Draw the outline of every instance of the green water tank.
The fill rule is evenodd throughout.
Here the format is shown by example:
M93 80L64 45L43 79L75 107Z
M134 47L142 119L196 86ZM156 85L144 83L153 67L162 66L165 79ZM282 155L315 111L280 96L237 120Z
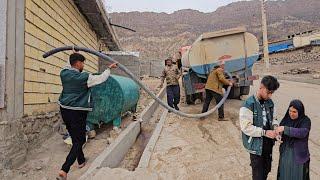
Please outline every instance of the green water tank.
M94 129L95 125L98 125L102 123L106 123L113 122L113 126L119 127L121 124L121 116L128 111L135 112L139 98L139 87L132 79L125 77L115 75L111 75L107 80L107 81L99 85L95 86L91 89L91 96L93 104L93 111L88 113L87 122L87 126L90 130Z

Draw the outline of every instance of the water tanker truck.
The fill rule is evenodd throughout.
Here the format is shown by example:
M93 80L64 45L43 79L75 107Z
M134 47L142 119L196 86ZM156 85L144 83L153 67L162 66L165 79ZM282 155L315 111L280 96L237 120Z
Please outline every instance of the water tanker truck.
M192 104L197 98L202 97L202 93L206 90L204 88L208 76L212 69L223 61L225 64L225 71L230 72L235 83L230 92L229 98L238 98L242 95L248 95L250 90L250 86L257 77L252 75L252 67L259 57L259 46L257 38L252 34L247 32L245 28L234 28L236 29L231 29L213 32L203 33L192 45L180 49L181 55L182 55L181 60L183 76L182 79L185 90L186 100L188 104Z

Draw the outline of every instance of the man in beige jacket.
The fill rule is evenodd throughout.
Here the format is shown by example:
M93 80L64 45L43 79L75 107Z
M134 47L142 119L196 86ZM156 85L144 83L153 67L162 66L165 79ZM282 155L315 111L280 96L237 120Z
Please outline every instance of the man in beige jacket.
M211 101L214 98L217 104L222 100L223 96L223 90L222 92L223 85L227 85L231 86L233 85L231 81L227 80L224 75L224 62L221 62L219 66L214 67L212 71L210 73L207 80L206 87L205 85L206 96L203 107L202 113L207 112ZM219 109L218 107L218 111L219 121L223 121L224 119L224 110L223 103Z

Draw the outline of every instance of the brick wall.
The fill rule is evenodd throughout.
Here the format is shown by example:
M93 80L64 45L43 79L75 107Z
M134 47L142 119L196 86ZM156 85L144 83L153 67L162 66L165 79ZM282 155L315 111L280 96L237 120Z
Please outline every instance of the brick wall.
M78 10L75 4L70 0L26 0L25 19L25 72L24 95L24 114L29 115L33 114L34 115L58 110L57 101L62 89L59 75L61 68L66 65L70 52L59 53L46 59L42 58L43 53L56 47L68 45L74 45L83 46L94 49L98 49L99 45L97 36L88 23L85 18ZM98 72L98 58L87 54L84 54L87 60L86 63L85 70L91 72Z

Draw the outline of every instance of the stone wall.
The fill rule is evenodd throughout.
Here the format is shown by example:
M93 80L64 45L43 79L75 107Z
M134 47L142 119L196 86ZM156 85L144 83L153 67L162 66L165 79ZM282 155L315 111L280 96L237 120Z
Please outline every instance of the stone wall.
M279 53L277 53L270 55L270 59L271 63L275 65L275 64L292 63L308 63L316 61L320 61L320 46L309 46L295 50Z
M22 131L25 136L28 143L29 149L34 147L45 140L54 132L59 130L60 125L62 121L61 120L61 116L59 112L47 112L49 113L45 113L32 116L27 116L23 117L21 121L22 127Z
M23 134L23 129L20 118L19 120L7 121L1 121L0 124L0 146L1 144L0 151L0 176L1 174L1 170L11 168L22 163L25 159L28 148L27 140L27 136Z

